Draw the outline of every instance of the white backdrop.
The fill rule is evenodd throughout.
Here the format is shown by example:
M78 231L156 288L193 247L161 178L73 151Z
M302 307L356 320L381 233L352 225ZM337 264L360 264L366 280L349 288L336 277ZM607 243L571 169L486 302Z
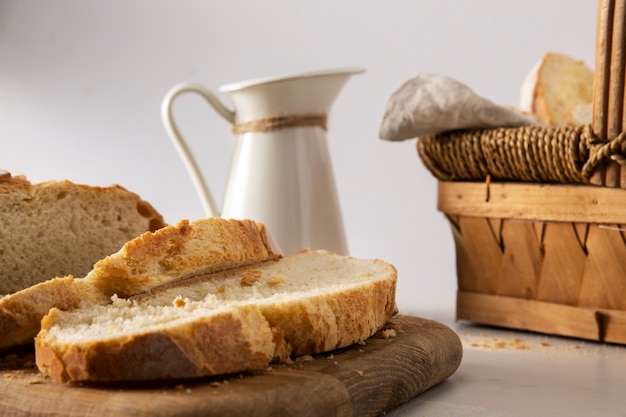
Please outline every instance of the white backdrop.
M432 72L454 77L497 103L517 105L521 81L533 65L548 51L565 52L594 66L596 2L591 0L498 0L292 1L108 0L0 0L0 169L27 176L32 182L63 178L94 185L121 184L151 202L170 223L203 217L202 207L184 166L164 132L160 118L160 102L169 88L182 81L196 81L214 89L225 83L278 74L348 66L364 66L368 72L351 78L331 110L328 137L350 253L357 257L378 257L394 264L399 270L398 304L402 313L427 314L425 306L440 305L452 310L456 287L454 246L448 224L436 208L436 181L423 167L415 151L415 140L396 144L379 140L378 131L388 96L417 72ZM190 94L176 102L175 112L220 205L225 184L231 145L229 126L198 97Z

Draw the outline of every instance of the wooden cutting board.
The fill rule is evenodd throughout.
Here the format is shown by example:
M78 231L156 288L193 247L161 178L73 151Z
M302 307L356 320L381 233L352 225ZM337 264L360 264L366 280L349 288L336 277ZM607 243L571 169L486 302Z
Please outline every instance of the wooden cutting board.
M69 385L57 383L39 373L34 363L34 351L32 347L1 353L0 358L0 415L4 417L52 415L98 417L117 416L238 416L376 416L397 406L449 377L458 369L462 356L462 347L458 336L448 327L438 322L409 316L398 315L385 327L395 332L380 332L365 342L348 348L300 360L288 365L272 365L268 370L218 377L164 382L103 386Z

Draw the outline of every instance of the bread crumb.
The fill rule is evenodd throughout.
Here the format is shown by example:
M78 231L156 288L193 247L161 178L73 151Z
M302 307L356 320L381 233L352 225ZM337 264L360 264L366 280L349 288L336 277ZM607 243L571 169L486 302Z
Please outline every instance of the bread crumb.
M392 327L389 327L399 332L403 331L402 329L402 325L397 323L387 323Z
M312 355L305 355L298 357L294 360L297 362L306 362L313 361L314 359Z
M397 336L396 331L393 329L386 329L380 332L383 339L388 339L393 338Z
M462 340L464 345L474 348L479 348L493 350L504 350L508 349L523 350L529 350L534 347L549 348L553 346L550 343L540 342L535 345L529 343L519 338L497 338L481 338L478 340Z
M360 370L355 370L354 372L358 375L362 377L364 375L364 371Z
M277 285L285 281L285 277L281 275L276 275L278 276L274 276L267 280L267 284L270 285Z
M242 277L240 282L240 286L251 286L260 279L262 275L262 271L257 269L248 269L243 272Z
M184 307L186 304L185 300L180 296L179 296L174 299L173 304L176 307Z

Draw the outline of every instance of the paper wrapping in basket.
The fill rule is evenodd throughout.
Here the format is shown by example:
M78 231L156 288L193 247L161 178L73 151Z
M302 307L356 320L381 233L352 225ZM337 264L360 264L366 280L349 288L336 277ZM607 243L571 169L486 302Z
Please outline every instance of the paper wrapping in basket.
M471 88L460 82L446 76L422 73L404 83L389 99L379 133L380 138L391 141L400 141L454 130L467 129L525 126L535 124L534 120L518 112L496 104L474 92Z

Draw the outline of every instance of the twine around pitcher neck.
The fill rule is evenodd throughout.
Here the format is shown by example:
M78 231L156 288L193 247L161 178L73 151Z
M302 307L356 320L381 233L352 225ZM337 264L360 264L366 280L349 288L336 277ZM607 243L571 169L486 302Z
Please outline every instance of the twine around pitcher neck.
M311 127L316 126L321 128L326 131L327 129L327 114L322 114L293 115L268 117L235 124L232 127L232 134L241 134L249 132L267 132L294 127Z

